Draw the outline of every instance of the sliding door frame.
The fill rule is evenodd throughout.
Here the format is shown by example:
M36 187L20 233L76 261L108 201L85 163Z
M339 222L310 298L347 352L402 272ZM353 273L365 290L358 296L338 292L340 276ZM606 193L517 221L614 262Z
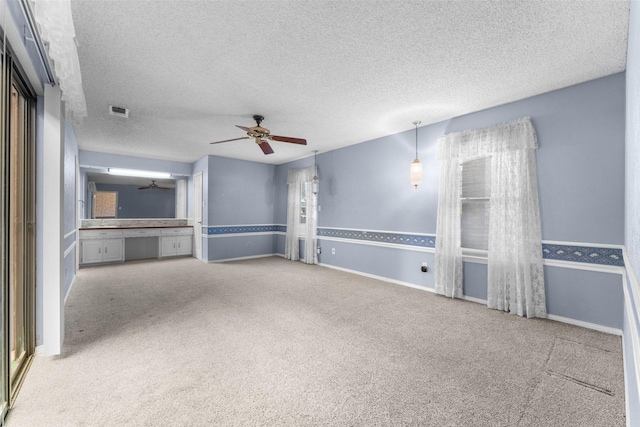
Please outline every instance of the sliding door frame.
M2 60L1 91L1 126L2 150L0 171L4 184L0 193L2 206L2 329L2 348L0 352L3 381L1 385L5 400L0 414L0 423L6 414L13 403L30 365L35 351L35 302L36 280L36 147L35 139L36 121L36 100L35 93L30 85L22 76L25 75L18 63L14 62L9 47L7 46ZM22 322L23 330L24 355L19 366L11 374L10 357L10 337L11 319L10 304L11 296L10 292L11 272L9 261L12 242L10 241L11 213L10 205L11 173L12 164L11 151L11 138L17 130L12 128L11 105L11 92L13 86L24 100L24 109L17 121L22 128L16 135L23 135L20 142L24 144L24 161L17 167L20 174L19 179L23 179L23 200L21 218L24 224L23 239L23 248L20 254L24 259L24 265L21 272L23 278L22 282L23 298L22 302L23 314Z

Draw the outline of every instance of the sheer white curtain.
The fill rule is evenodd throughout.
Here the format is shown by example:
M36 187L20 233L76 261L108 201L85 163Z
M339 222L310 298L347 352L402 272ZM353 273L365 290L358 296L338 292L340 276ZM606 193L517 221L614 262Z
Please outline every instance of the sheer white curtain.
M287 227L285 245L285 258L292 260L299 260L299 240L303 226L304 228L305 247L303 262L310 264L317 264L318 261L317 256L317 196L312 193L312 178L316 174L314 165L310 167L297 169L289 169L287 177L288 192L287 209ZM306 222L301 224L301 197L303 186L306 190Z
M492 141L490 218L489 223L488 288L488 307L501 310L528 317L546 317L546 308L541 243L541 225L539 208L535 151L538 142L531 121L527 118L494 129Z
M460 165L457 157L445 158L450 156L446 149L450 144L445 145L441 140L438 147L437 155L441 168L438 201L435 260L435 292L453 298L462 298L462 260L460 211L461 213L461 180Z
M460 235L460 163L478 157L491 156L491 183L488 256L488 307L506 311L528 317L546 317L544 282L542 266L541 233L535 155L537 140L533 126L528 116L515 121L482 129L449 134L439 139L437 158L441 166L435 264L435 279L436 291L444 295L456 297L462 295L462 281Z
M304 262L308 264L318 264L317 249L317 195L314 195L312 191L312 181L311 179L302 184L306 186L307 202L307 215L305 239L304 248L305 246L304 257ZM314 169L312 176L316 174Z
M70 0L33 0L32 4L35 17L42 39L48 43L48 55L53 60L55 72L62 94L62 99L65 103L68 118L79 119L87 115L87 111L79 63L75 41L75 30L72 17Z

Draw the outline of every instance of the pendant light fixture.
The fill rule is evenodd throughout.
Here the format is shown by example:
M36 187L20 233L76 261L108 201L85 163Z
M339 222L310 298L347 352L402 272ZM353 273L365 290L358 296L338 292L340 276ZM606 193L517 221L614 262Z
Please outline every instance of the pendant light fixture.
M312 179L312 191L314 195L318 195L317 194L319 190L319 179L317 175L317 163L316 158L318 150L314 150L314 175Z
M419 184L422 182L423 172L422 164L420 162L418 158L418 125L422 122L418 121L414 121L413 124L415 127L415 135L416 155L416 159L412 162L410 170L410 180L411 184L417 189Z

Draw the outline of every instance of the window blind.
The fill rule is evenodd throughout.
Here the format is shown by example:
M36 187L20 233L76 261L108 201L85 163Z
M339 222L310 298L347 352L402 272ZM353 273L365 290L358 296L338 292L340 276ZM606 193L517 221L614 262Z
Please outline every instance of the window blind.
M461 218L461 244L462 248L488 250L489 217L490 213L489 207L491 188L491 157L482 157L462 163L462 189L461 193L462 197L461 203L462 207Z

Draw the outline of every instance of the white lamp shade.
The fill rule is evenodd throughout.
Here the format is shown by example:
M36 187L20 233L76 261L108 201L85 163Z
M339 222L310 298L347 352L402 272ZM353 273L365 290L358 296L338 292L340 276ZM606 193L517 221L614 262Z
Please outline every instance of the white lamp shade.
M417 189L418 185L422 182L423 174L423 169L422 165L418 159L416 158L411 165L410 174L410 180L411 184Z

